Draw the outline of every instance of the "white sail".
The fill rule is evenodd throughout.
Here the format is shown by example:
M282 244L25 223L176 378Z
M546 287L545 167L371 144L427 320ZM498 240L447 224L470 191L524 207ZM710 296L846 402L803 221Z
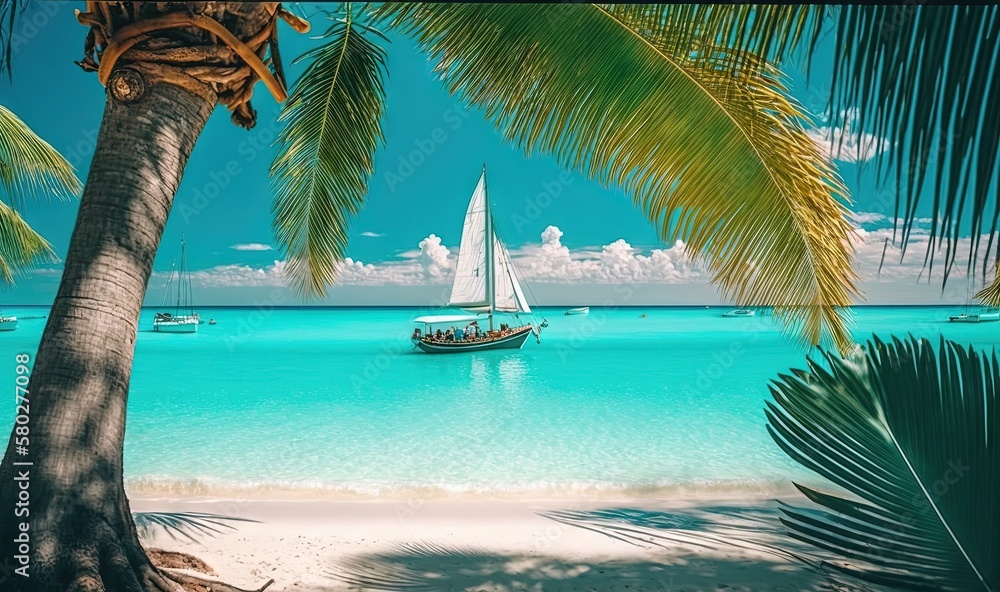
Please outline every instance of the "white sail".
M506 247L498 238L494 237L495 271L495 305L497 311L510 312L531 312L517 279L514 266Z
M449 305L470 308L484 306L488 307L490 303L486 288L486 190L484 170L474 192L466 214L454 282Z

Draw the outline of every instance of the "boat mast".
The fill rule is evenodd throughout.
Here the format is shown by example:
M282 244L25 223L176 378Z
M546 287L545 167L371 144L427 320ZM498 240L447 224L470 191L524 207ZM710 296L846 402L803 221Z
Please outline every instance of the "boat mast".
M183 289L183 277L185 266L185 242L182 236L181 247L181 258L180 269L178 273L177 295L177 299L175 311L175 316L179 316Z
M482 175L483 175L485 209L485 236L486 282L486 291L488 296L489 310L489 331L493 331L493 314L496 302L495 287L495 265L493 248L494 242L494 233L491 208L487 185L485 175L486 166L484 162Z

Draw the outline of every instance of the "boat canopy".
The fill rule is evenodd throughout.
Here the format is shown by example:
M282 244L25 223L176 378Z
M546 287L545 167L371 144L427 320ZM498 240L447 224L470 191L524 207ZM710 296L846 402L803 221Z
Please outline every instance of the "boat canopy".
M462 322L483 320L487 317L480 315L432 315L430 316L422 316L414 319L414 322L428 324Z

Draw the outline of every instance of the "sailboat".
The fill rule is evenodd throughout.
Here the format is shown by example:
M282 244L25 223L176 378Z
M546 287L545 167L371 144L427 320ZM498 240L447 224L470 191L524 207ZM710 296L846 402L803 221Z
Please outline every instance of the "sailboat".
M970 313L969 309L972 301L972 291L975 280L974 277L967 283L967 299L965 312L955 315L949 316L949 322L969 323L994 322L1000 321L1000 309L993 307L980 306L980 311Z
M19 322L17 316L4 316L0 311L0 331L12 331L16 329Z
M190 272L186 272L187 264L186 260L185 241L181 239L180 268L177 272L176 293L174 313L157 311L154 318L153 327L154 332L175 333L196 333L200 322L198 314L193 311L191 292ZM163 299L160 306L161 310L167 307L168 298L172 292L171 288L174 278L175 266L172 265Z
M503 242L497 235L488 195L485 165L466 212L455 277L448 306L457 307L467 314L433 315L417 317L414 322L423 325L424 329L416 328L410 340L425 353L453 353L502 349L520 349L531 334L540 342L540 330L548 324L544 322L540 325L520 321L519 313L532 314L517 277L517 271ZM494 317L500 313L512 315L515 324L496 323Z

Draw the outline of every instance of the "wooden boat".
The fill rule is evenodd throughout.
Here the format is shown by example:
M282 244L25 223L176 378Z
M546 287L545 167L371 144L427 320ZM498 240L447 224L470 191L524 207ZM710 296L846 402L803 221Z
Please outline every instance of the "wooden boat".
M176 293L176 304L172 313L157 311L154 317L153 328L154 332L169 333L196 333L201 321L197 313L192 310L190 272L186 270L186 263L185 241L181 240L180 268L177 272ZM172 266L161 305L161 309L165 307L168 298L172 293L171 287L174 282L175 266Z
M589 307L582 307L578 308L568 309L564 314L567 315L584 315L589 314Z
M539 325L521 321L519 313L532 314L517 277L517 271L506 247L497 235L488 194L484 167L467 209L452 292L448 305L462 310L466 314L444 314L419 317L413 320L424 327L415 329L411 341L424 353L450 353L471 352L501 349L520 349L531 334L540 342L541 329L547 325L544 321ZM513 324L502 323L496 326L494 317L499 314L513 315ZM480 328L481 321L486 327Z

